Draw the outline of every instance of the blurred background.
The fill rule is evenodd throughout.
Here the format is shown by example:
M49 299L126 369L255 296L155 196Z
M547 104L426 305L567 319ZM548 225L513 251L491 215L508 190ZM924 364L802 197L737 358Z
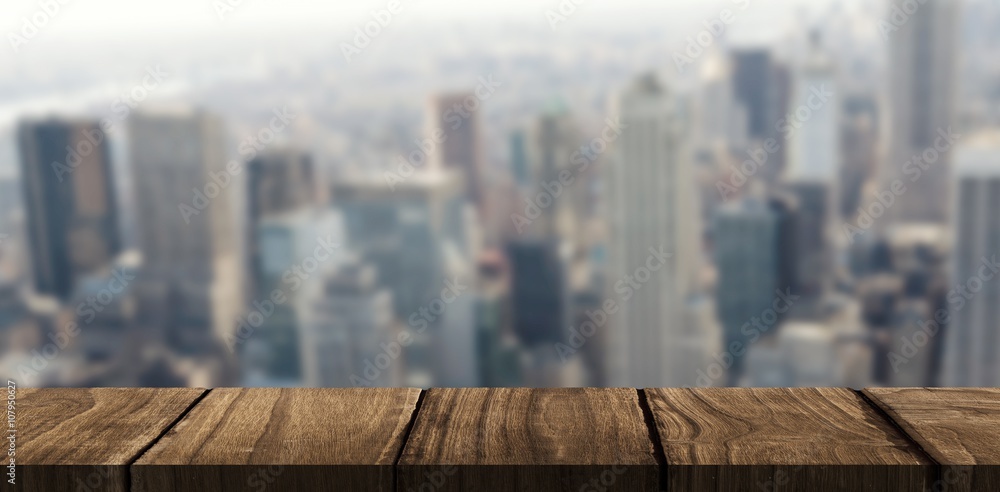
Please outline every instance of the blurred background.
M7 45L0 47L0 369L24 386L1000 386L1000 4L991 0L627 0L389 1L327 2L244 0L92 1L45 0L4 3L0 24Z

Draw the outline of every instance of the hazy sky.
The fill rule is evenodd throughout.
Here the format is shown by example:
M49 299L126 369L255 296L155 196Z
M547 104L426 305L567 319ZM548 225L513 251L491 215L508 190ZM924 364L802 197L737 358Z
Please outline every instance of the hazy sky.
M65 34L140 31L148 33L159 31L177 32L179 28L198 30L214 29L222 25L233 28L287 25L311 25L350 26L368 20L370 11L387 8L388 0L334 0L323 2L304 0L69 0L46 30L53 29ZM755 9L787 8L791 5L807 3L801 0L576 0L579 4L573 19L582 22L598 19L625 21L648 21L661 14L664 19L699 12L711 13L727 6L749 6ZM508 18L527 21L534 19L546 23L545 13L573 0L398 0L403 9L401 15L418 21ZM37 1L21 0L7 0L0 7L0 28L5 34L20 26L22 17L35 13L39 8ZM219 5L228 6L230 2L238 4L221 21L216 11Z

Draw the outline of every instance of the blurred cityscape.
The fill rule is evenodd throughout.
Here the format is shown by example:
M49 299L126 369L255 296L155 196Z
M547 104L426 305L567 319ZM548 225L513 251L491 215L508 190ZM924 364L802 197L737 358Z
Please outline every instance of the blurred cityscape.
M239 18L290 8L301 18L337 16L335 5L320 14L299 3L201 2L199 29L87 28L86 5L26 4L3 18L9 45L0 52L0 240L0 369L25 386L1000 386L1000 201L1000 3L984 0L615 2L552 0L454 18L416 15L425 6L401 0L346 7L335 29L275 16L274 25Z

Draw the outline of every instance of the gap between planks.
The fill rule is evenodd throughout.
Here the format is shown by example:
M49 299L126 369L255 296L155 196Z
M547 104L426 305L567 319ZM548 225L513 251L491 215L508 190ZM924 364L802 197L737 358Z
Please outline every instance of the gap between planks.
M932 464L933 469L932 483L940 483L943 475L944 467L921 446L919 442L905 430L903 426L898 422L876 402L873 400L862 390L852 388L852 391L856 393L868 406L874 409L874 411L888 422L903 436Z
M636 387L638 402L653 450L653 455L659 469L659 490L664 491L668 490L669 477L667 472L669 467L653 414L649 405L648 397L644 389ZM932 464L936 474L940 475L942 465L929 454L902 426L861 390L850 389L869 407L892 426ZM150 442L128 461L125 472L127 486L131 491L131 467L137 461L185 418L209 395L213 388L207 388L180 414ZM428 390L422 388L403 434L403 442L393 463L392 472L394 490L396 486L398 466L405 449L409 445L410 437Z
M663 447L651 408L649 404L645 389L637 388L638 402L643 416L644 422L647 427L648 438L652 441L654 457L657 463L659 480L658 489L661 491L667 491L669 482L668 467L665 451Z
M140 458L154 446L172 429L177 425L211 392L213 388L207 388L196 398L192 401L184 411L179 414L177 418L170 423L153 439L130 459L125 466L125 475L127 490L132 491L132 482L131 471L133 464L137 462Z

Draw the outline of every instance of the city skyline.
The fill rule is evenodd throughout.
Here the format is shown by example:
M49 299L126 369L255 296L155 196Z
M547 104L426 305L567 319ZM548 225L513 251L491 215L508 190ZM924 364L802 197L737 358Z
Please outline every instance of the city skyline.
M673 6L698 19L679 33L618 27L611 19L648 6L637 2L613 7L572 3L555 23L542 5L507 5L480 34L474 22L415 41L414 33L435 31L388 3L359 18L357 36L282 55L281 42L229 55L225 45L122 57L113 70L85 69L75 79L55 76L78 65L17 58L27 80L57 80L39 89L1 78L16 94L0 107L17 124L0 133L1 190L9 190L0 204L0 336L9 344L0 366L48 385L139 384L285 386L802 386L996 384L1000 366L988 351L1000 337L988 300L997 293L980 266L995 250L990 210L996 153L1000 110L989 54L1000 42L976 21L1000 18L1000 9L982 2L926 1L910 13L887 1L879 11L855 2L753 4L737 1ZM740 30L779 10L785 23L762 41ZM247 5L231 14L251 18L281 7ZM23 49L48 49L56 22ZM584 26L610 8L615 15L593 32ZM978 67L958 59L961 51L984 60Z

